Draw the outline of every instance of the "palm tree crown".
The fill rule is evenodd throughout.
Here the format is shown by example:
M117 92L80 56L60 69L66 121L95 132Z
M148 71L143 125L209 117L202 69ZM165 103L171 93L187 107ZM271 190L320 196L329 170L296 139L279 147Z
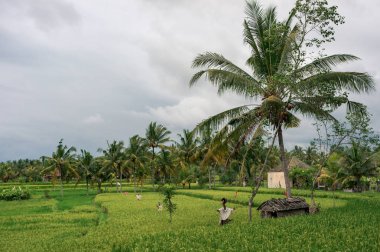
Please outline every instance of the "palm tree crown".
M292 25L295 13L293 11L286 21L278 21L275 7L264 10L255 1L247 2L246 11L247 18L244 22L244 42L251 48L251 54L246 63L247 67L252 71L247 72L219 54L208 52L198 55L193 62L193 67L202 69L194 75L190 81L190 85L193 85L203 76L217 87L219 95L227 91L232 91L249 99L260 101L260 105L245 105L228 110L209 118L198 125L197 129L201 131L209 127L217 128L222 131L228 131L230 138L239 138L238 142L249 141L263 125L270 125L277 130L278 137L287 187L288 196L291 196L287 173L282 128L299 127L300 121L296 114L317 118L335 119L330 113L343 104L347 104L349 110L359 110L364 106L349 100L346 92L368 92L374 89L373 79L368 74L356 72L341 72L332 70L336 65L359 59L352 55L342 54L323 57L302 65L296 64L294 60L294 49L300 36L300 28L298 24Z

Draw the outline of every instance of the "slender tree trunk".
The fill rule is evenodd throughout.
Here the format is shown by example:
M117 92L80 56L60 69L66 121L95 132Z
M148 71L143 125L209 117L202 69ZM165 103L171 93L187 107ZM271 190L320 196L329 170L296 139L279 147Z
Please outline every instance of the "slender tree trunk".
M134 163L134 193L136 193L136 166Z
M356 185L356 192L362 192L362 190L360 181L360 177L355 177Z
M254 179L253 184L254 184L250 199L249 198L248 208L249 222L252 222L252 210L254 197L255 197L258 191L261 184L261 182L263 178L263 174L267 165L268 159L271 152L273 148L277 134L278 134L278 128L273 137L272 142L269 148L263 165L259 173L259 176L255 178L256 177L252 176L253 181Z
M155 188L154 184L155 186L154 171L154 164L155 154L154 147L152 147L152 160L151 173L152 179L151 177L153 190Z
M86 175L86 183L87 195L88 197L89 191L89 186L88 175Z
M120 193L122 193L122 166L120 166Z
M286 158L284 144L282 130L281 125L278 129L278 140L280 149L280 153L283 171L284 173L284 177L286 189L286 196L287 198L291 198L292 197L290 183L289 177L288 164Z
M211 172L213 185L214 190L216 187L215 182L216 184L215 179L216 181L214 174L214 169L212 169L212 174Z
M211 168L210 165L208 171L209 169L209 189L211 189Z
M101 193L101 179L98 179L97 181L98 193Z
M64 194L63 190L63 186L62 173L62 168L61 167L59 168L60 174L60 179L61 189L60 187L61 194L62 199Z
M333 205L334 209L336 205L335 198L335 187L333 187Z
M316 205L314 198L315 186L317 180L321 173L323 166L321 165L318 171L314 177L312 181L311 189L311 193L310 195L311 199L311 203L312 205Z

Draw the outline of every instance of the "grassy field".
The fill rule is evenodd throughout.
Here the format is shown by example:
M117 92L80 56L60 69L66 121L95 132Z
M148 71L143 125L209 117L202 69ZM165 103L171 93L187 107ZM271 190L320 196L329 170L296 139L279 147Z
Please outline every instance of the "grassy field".
M164 212L157 212L155 206L163 198L159 193L144 191L142 201L137 201L132 193L126 194L106 193L97 195L92 191L88 196L83 187L66 189L64 198L60 198L58 187L54 192L46 186L30 186L33 196L31 200L14 202L0 201L0 251L145 251L352 251L380 251L380 195L375 193L360 194L338 193L335 208L329 192L317 192L317 201L321 204L322 210L319 214L310 216L301 216L279 219L260 219L257 211L254 211L253 223L248 223L246 204L249 194L246 188L218 188L218 190L178 190L174 200L178 207L171 224L168 223L168 214ZM218 216L215 210L220 207L219 199L226 196L231 201L229 205L237 208L231 224L222 227L218 226ZM281 191L263 189L255 201L255 206L265 200L275 197L282 197ZM295 194L304 195L308 191L299 191L295 190ZM127 191L134 191L129 186Z

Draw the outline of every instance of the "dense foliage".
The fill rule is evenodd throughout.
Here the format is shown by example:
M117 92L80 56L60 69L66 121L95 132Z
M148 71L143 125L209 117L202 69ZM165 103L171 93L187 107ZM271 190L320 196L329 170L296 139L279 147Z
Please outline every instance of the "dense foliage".
M0 192L0 200L12 201L17 200L25 200L30 199L31 195L28 189L14 186L10 189L2 189Z

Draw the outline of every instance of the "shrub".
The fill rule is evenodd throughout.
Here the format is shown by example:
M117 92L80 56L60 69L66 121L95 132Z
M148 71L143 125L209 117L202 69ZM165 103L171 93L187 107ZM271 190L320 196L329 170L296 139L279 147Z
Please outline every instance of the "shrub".
M170 218L169 221L171 224L172 220L172 216L174 213L176 209L176 204L172 202L172 200L175 194L175 187L166 185L164 185L164 186L160 188L161 193L164 197L163 202L165 208L169 213Z
M30 199L31 196L29 190L25 188L18 187L14 187L11 189L3 189L0 193L0 200L12 201L15 200L25 200Z

